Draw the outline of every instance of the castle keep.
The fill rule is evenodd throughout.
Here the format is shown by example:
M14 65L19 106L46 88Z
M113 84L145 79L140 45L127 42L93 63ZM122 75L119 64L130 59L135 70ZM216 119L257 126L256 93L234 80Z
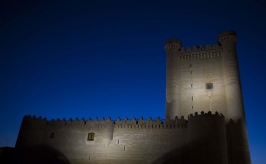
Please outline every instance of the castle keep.
M163 120L159 118L145 120L142 118L121 119L113 120L111 118L93 119L48 120L44 118L32 116L24 116L16 144L17 163L38 163L38 161L53 163L72 163L78 164L93 163L97 164L118 163L141 163L156 164L167 163L190 164L251 164L247 135L242 95L238 67L236 47L237 37L235 31L225 31L218 36L218 44L202 46L204 45L183 48L180 40L175 38L167 40L164 47L167 55L166 100L166 116Z

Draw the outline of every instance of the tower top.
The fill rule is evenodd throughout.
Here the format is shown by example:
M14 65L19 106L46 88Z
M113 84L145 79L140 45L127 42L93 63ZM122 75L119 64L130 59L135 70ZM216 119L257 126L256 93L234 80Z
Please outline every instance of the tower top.
M167 51L171 49L180 50L181 46L182 48L182 43L180 39L175 38L171 38L166 40L164 49Z
M235 31L231 30L229 31L225 31L221 32L218 36L219 43L224 44L226 42L235 42L236 44L237 40L237 35Z

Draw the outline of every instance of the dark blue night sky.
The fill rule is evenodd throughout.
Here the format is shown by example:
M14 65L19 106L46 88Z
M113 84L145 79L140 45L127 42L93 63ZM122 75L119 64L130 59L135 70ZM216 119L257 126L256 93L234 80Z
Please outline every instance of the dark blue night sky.
M166 55L164 49L164 43L168 37L177 37L181 39L184 47L217 42L218 33L223 31L233 29L238 33L238 56L246 114L251 155L253 164L263 164L266 160L266 132L265 83L266 67L265 63L266 55L266 2L261 0L229 0L217 1L209 0L201 1L191 0L175 1L115 0L54 1L42 0L38 1L10 0L0 2L0 147L6 146L8 138L8 146L14 147L22 119L24 115L34 115L49 118L92 118L111 117L114 121L118 117L138 118L142 116L146 119L150 116L155 119L158 115L164 119L165 111L165 99Z

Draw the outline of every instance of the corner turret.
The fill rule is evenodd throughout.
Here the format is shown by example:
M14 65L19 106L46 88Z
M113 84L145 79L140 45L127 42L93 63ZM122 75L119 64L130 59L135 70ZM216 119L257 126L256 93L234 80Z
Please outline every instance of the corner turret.
M180 39L174 38L170 38L172 39L168 39L166 40L164 49L167 51L172 50L179 51L182 46L182 43Z
M173 39L168 39L165 43L164 49L165 49L167 56L167 61L166 68L167 66L166 79L166 117L170 117L170 119L174 119L176 117L174 116L178 116L182 115L180 109L181 111L180 100L180 92L181 94L180 85L181 76L180 73L180 62L178 54L181 52L180 50L182 46L182 43L180 39L172 38Z
M237 36L235 31L231 30L229 31L224 31L218 35L218 37L219 43L223 45L228 42L232 42L236 43L237 41Z
M240 83L238 64L237 53L236 48L237 36L235 31L229 30L231 31L225 31L219 34L218 37L219 41L222 45L223 49L223 63L224 81L226 94L227 104L227 115L226 122L228 122L230 118L236 121L239 119L244 118L245 120L243 102L242 97L242 93Z

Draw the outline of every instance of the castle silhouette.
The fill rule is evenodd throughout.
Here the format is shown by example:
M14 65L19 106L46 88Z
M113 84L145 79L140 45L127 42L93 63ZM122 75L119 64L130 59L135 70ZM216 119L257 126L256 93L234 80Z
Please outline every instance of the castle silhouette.
M164 120L159 118L145 120L142 118L123 119L111 120L111 118L93 119L48 120L45 118L33 116L24 116L15 147L16 151L16 163L76 163L80 164L91 163L95 164L120 163L134 164L139 163L149 163L153 164L166 163L191 164L250 164L251 162L247 135L245 118L238 67L236 47L237 37L235 31L225 31L219 34L217 44L203 46L203 45L184 48L180 39L173 38L167 40L164 47L167 55L166 100L166 116Z

